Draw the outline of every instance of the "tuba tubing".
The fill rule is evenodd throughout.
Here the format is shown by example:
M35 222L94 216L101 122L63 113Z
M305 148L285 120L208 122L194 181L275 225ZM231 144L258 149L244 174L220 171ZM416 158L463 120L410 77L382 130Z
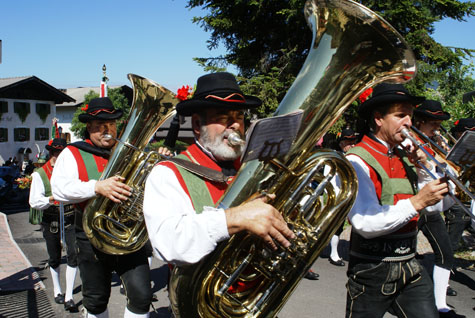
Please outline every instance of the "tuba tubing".
M350 0L307 0L304 9L305 17L313 35L308 55L293 84L280 104L274 115L284 115L299 110L304 111L299 131L288 153L282 157L266 161L252 160L244 164L218 204L224 208L238 206L254 195L265 193L275 194L276 198L271 203L281 214L296 235L291 247L287 248L279 247L277 251L270 250L261 240L246 233L238 233L225 242L221 242L213 252L197 264L175 267L170 278L169 297L175 317L228 317L238 318L275 317L284 305L298 284L346 217L354 202L357 192L356 174L352 166L341 153L329 150L313 151L316 143L354 100L368 88L382 81L405 82L415 76L416 62L412 51L401 35L383 19L362 5ZM340 187L333 187L334 178L339 178Z

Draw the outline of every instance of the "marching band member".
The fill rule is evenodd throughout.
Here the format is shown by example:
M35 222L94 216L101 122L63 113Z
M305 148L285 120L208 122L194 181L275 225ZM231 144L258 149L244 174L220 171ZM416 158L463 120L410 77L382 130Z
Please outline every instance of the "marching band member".
M127 303L123 317L148 317L152 294L150 284L150 268L144 248L132 253L124 255L110 255L102 252L94 247L89 241L82 227L82 218L87 201L97 196L104 196L116 203L124 202L131 194L131 188L124 183L124 177L115 176L102 180L98 180L108 161L110 151L116 142L117 131L116 120L122 116L123 111L114 108L111 100L107 97L92 99L86 107L86 113L79 114L78 119L86 125L85 141L69 145L59 156L51 179L53 196L59 201L76 205L76 219L75 224L79 266L82 283L83 304L87 311L87 317L109 317L107 307L111 290L111 280L113 270L119 275L125 287Z
M451 242L443 219L441 215L442 211L448 210L454 203L450 196L446 196L443 200L432 206L427 207L420 214L418 222L418 227L424 234L431 246L435 256L435 262L433 270L434 293L436 306L439 312L439 317L450 317L461 318L466 316L459 315L449 308L446 302L446 295L456 295L456 292L450 288L449 283L450 274L454 263L453 252ZM440 101L426 100L414 109L414 117L413 122L415 127L423 134L427 137L433 139L436 135L435 131L439 130L441 125L442 121L450 119L450 114L443 111ZM430 144L423 146L436 160L437 154L432 148ZM444 173L436 169L439 177L443 177ZM423 145L424 143L420 135L415 137L420 140ZM451 169L448 165L445 169Z
M439 317L434 300L433 285L425 269L415 258L417 242L417 220L422 210L440 201L448 191L447 183L440 180L432 180L426 172L414 164L424 165L431 171L435 170L420 149L409 152L399 146L405 138L401 131L411 126L413 107L424 99L410 95L403 85L382 83L374 88L373 95L359 106L358 113L364 122L363 139L347 153L347 157L356 170L359 188L355 203L348 216L352 229L350 243L350 256L348 271L346 317L383 317L388 310L399 317Z
M356 145L358 138L358 134L354 130L350 128L346 128L342 130L340 137L338 137L337 142L338 145L336 150L341 152L346 153ZM344 262L339 255L338 250L338 246L340 239L339 237L343 231L344 221L332 237L330 241L330 252L329 261L332 265L339 266L345 266ZM334 188L339 189L339 185Z
M452 248L454 252L458 250L461 244L463 232L467 229L470 229L471 218L468 214L464 212L462 208L455 204L453 207L446 211L444 211L447 230L452 244ZM454 122L454 126L451 130L452 135L458 140L465 131L475 131L475 118L462 118ZM473 207L473 202L462 202L469 208L470 208L471 203ZM471 233L475 232L475 228L473 225L474 231ZM472 219L474 219L473 214L472 212Z
M64 304L65 310L73 312L77 310L73 297L74 284L77 271L77 255L75 245L74 217L73 210L71 205L66 205L64 213L64 236L65 240L67 257L66 278L66 288L65 295L62 291L60 281L60 269L62 248L61 244L60 221L60 210L57 202L52 194L50 180L57 158L67 144L65 139L55 138L45 147L49 152L49 161L32 173L32 182L30 190L29 202L31 209L43 210L41 225L41 230L46 243L47 250L49 258L48 263L53 283L54 297L55 302L59 304Z
M144 212L147 229L156 256L165 261L176 264L195 263L214 250L218 242L228 239L232 234L242 231L248 231L259 236L272 247L276 248L274 240L287 248L290 244L289 240L295 236L287 226L281 215L276 209L266 202L267 198L259 198L239 206L227 209L214 208L215 204L225 192L229 182L239 168L239 160L243 146L232 146L228 141L228 135L234 131L244 136L244 118L243 109L258 107L262 102L256 97L243 95L233 75L229 73L222 72L205 75L198 79L195 93L191 99L184 100L177 104L177 114L191 117L192 128L196 141L177 157L227 176L227 182L212 181L205 170L200 176L169 161L163 161L153 168L146 182L144 200Z

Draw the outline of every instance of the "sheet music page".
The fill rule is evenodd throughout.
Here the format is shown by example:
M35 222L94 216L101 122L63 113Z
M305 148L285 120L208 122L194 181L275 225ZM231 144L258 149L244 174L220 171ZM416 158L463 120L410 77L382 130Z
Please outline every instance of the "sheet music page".
M470 166L475 163L475 131L466 131L459 139L447 155L447 159L461 166L468 165Z
M265 160L278 157L285 154L289 151L299 129L303 113L303 110L298 110L288 114L272 117L260 119L252 123L247 132L246 139L246 145L241 158L241 162L243 163L254 159Z

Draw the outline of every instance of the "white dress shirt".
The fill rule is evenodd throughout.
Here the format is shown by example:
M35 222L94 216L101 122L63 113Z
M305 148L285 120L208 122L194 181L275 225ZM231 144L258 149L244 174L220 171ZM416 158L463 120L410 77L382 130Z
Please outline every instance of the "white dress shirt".
M199 214L195 212L190 199L181 186L174 172L168 167L161 165L157 165L152 170L146 182L143 207L146 224L150 240L152 244L155 256L164 261L179 264L197 262L216 248L217 243L229 238L224 210L211 207L205 207L203 212Z
M96 196L94 189L97 180L91 180L84 182L79 179L78 167L74 156L68 148L65 148L60 154L57 159L53 171L51 179L51 184L53 196L57 201L72 204L82 202Z
M29 204L31 208L39 210L44 210L50 207L49 197L45 196L45 189L42 178L38 172L34 172L30 175L32 176L32 181L30 189L29 200Z

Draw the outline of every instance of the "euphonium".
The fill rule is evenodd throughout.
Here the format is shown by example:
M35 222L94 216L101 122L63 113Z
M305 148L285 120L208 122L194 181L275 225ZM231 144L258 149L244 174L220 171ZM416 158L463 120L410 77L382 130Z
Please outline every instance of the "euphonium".
M157 152L145 152L144 149L157 129L169 118L175 115L175 106L178 101L172 92L150 80L133 74L127 74L133 86L133 102L127 124L112 151L110 158L99 180L103 180L115 175L125 177L125 183L132 188L132 194L127 201L118 204L102 196L95 198L86 206L83 218L83 228L90 242L98 249L108 254L121 255L133 252L141 248L148 239L142 208L145 180L155 163L161 159Z
M252 196L267 193L277 195L272 205L281 212L284 218L297 237L287 249L281 247L276 251L271 250L259 239L246 233L240 233L219 244L215 250L199 263L187 266L178 266L173 270L169 287L172 309L176 317L275 317L298 284L346 217L354 202L357 191L357 179L353 168L343 155L331 150L313 151L317 142L352 102L369 87L386 80L405 82L415 75L415 59L412 52L400 34L384 20L365 7L353 1L335 0L315 0L306 2L304 12L308 23L313 32L313 39L308 56L295 81L277 109L275 115L283 115L299 110L303 111L301 126L290 150L285 156L267 161L253 160L245 163L221 200L219 205L225 208L239 205ZM336 190L330 181L337 175L341 186Z

